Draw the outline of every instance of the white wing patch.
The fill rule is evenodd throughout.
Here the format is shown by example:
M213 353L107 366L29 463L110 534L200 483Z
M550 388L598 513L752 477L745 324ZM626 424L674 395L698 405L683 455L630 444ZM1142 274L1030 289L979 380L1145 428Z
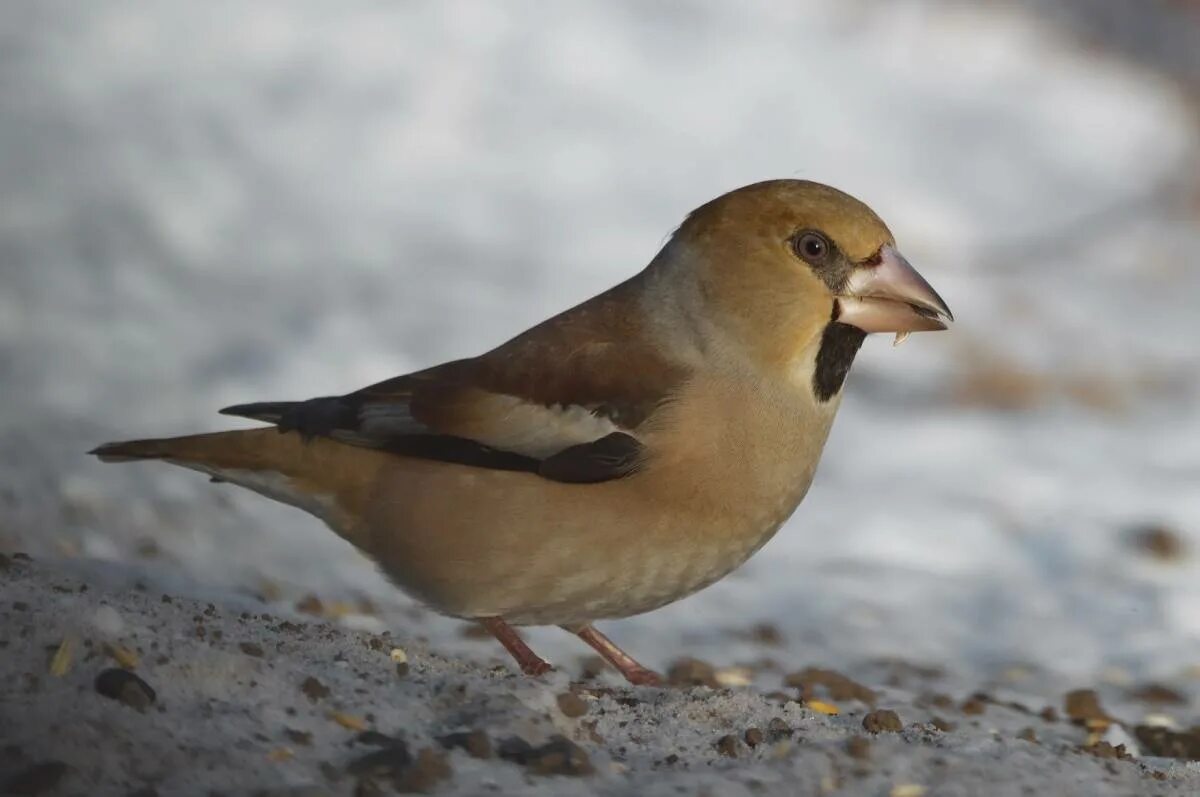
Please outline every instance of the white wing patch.
M366 403L359 411L360 430L366 437L384 437L417 434L427 434L432 431L413 417L408 403L392 402Z
M624 431L610 420L580 405L572 405L548 407L528 402L516 397L499 395L489 401L489 409L496 415L485 434L474 439L489 446L537 458L544 458L571 446L594 441L614 432Z
M580 405L553 406L549 407L504 394L493 393L480 400L471 413L443 432L474 440L490 447L541 459L574 445L591 442L617 431L624 431L610 420ZM360 412L360 431L355 435L378 440L393 436L420 434L436 434L440 431L426 426L412 416L409 406L400 402L381 402L364 405Z

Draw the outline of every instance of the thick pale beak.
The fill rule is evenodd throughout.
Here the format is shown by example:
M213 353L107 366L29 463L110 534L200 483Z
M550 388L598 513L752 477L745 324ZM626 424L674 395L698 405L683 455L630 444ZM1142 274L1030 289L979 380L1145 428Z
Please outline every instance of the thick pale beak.
M868 333L881 332L906 333L910 332L944 330L953 318L951 311L939 295L893 246L885 245L880 249L880 259L877 264L859 266L848 280L844 294L837 297L840 313L837 318L839 322L855 326Z

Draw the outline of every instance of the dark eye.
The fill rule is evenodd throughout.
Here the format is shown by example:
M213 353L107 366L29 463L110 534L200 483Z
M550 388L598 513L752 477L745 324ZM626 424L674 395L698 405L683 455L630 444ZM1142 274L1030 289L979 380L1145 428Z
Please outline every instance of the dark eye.
M824 236L815 232L805 232L796 237L793 242L793 247L796 254L803 259L811 263L819 263L824 261L830 250L830 245Z

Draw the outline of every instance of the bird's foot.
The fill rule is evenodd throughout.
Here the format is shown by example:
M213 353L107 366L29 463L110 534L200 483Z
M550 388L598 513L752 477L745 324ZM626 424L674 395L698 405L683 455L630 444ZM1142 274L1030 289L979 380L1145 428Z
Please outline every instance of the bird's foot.
M553 667L538 655L525 643L516 630L501 618L497 617L479 618L480 624L496 638L514 658L524 674L532 676L539 676L551 671Z
M654 671L640 665L628 670L621 670L622 674L628 682L634 685L659 687L664 684L664 680L662 676Z
M661 686L664 681L660 675L642 665L593 627L589 625L579 629L570 629L606 659L610 663L620 671L627 681L634 685Z
M522 671L525 675L534 676L539 676L550 672L554 669L552 665L535 654L532 660L524 661L518 661Z

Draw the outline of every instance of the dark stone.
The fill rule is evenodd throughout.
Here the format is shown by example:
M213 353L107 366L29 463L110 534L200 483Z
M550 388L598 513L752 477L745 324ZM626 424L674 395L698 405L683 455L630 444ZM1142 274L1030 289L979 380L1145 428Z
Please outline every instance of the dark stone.
M360 778L395 778L412 764L413 758L406 743L402 740L395 739L387 746L355 759L345 768L348 773Z
M285 728L284 733L288 740L295 744L303 746L310 746L312 742L312 733L304 731L289 728Z
M878 697L876 692L836 671L813 667L809 667L802 670L785 675L784 680L785 685L799 689L804 700L809 701L818 697L817 688L822 687L833 701L856 700L873 707Z
M1187 703L1186 697L1177 690L1163 684L1151 682L1142 685L1131 692L1131 697L1148 703L1168 705L1183 705Z
M521 765L525 764L534 749L533 745L521 737L513 736L500 741L495 752L501 759Z
M94 683L95 690L102 695L122 703L143 713L156 701L156 693L142 678L127 670L120 668L111 668L103 671L98 675Z
M1069 692L1064 699L1064 710L1069 719L1076 724L1085 725L1089 723L1112 723L1112 719L1102 707L1095 691L1088 689L1080 689Z
M670 664L667 671L667 681L670 686L687 687L705 686L711 688L715 688L719 686L715 676L715 671L712 665L699 659L687 657L676 660Z
M34 764L20 771L6 781L1 791L7 795L41 795L53 790L67 773L70 769L66 764L60 761L47 761Z
M847 740L845 749L848 755L853 758L859 760L867 760L870 756L870 743L866 738L859 736L854 736Z
M440 782L449 778L452 774L452 770L445 754L429 748L421 749L412 764L392 779L397 791L402 793L429 792Z
M775 717L769 720L767 727L767 734L770 741L774 742L792 736L794 732L785 720L779 717Z
M330 695L330 690L314 677L310 676L305 678L300 687L301 691L306 695L311 702L316 702Z
M593 774L595 771L586 752L576 744L562 736L554 736L545 744L535 747L519 737L511 737L501 742L497 753L502 759L510 761L526 768L530 773L538 775L559 775L580 776Z
M961 706L962 713L966 715L973 716L983 714L986 710L987 703L977 697L973 696L964 701Z
M386 747L394 745L398 743L403 743L399 738L388 735L375 730L368 730L358 733L351 741L350 743L380 747Z
M471 756L478 759L489 759L494 755L491 741L487 734L479 730L465 732L456 732L439 737L437 741L446 749L463 749Z
M719 738L715 745L717 752L724 757L733 758L737 758L740 745L737 737L731 734L727 734Z
M564 715L570 718L577 718L586 714L588 710L586 702L576 694L572 692L567 692L557 695L557 703L560 710Z
M1195 726L1186 731L1174 731L1168 728L1140 725L1135 728L1134 733L1142 747L1143 752L1157 756L1194 761L1200 760L1200 726Z
M882 732L900 732L903 728L903 724L895 711L884 709L879 709L866 714L862 722L863 728L870 733L875 734Z

